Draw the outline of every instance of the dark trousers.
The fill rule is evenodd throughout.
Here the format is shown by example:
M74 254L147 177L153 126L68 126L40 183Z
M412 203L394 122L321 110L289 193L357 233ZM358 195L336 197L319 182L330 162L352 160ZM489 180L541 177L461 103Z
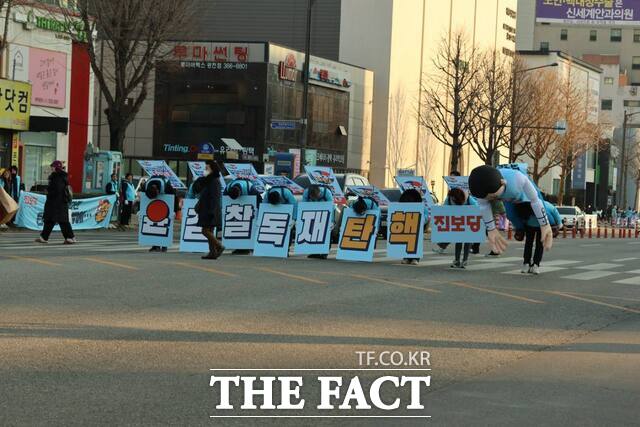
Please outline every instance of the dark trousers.
M59 223L64 239L74 239L74 234L70 222L61 222ZM51 233L56 223L51 221L45 221L41 236L44 240L48 240Z
M133 202L125 202L122 207L121 215L120 220L120 224L125 226L129 225L130 219L132 214L132 210Z
M221 245L217 238L216 237L213 231L213 227L202 227L202 233L208 241L209 251L211 254L215 254L219 249Z
M541 231L539 227L526 227L525 232L524 264L534 265L539 266L542 259L544 250L541 239ZM533 263L531 262L534 239L536 244L535 251L533 254Z
M456 261L460 261L460 257L462 252L463 252L463 260L461 260L466 262L468 260L471 244L469 243L456 243L455 246L455 259Z

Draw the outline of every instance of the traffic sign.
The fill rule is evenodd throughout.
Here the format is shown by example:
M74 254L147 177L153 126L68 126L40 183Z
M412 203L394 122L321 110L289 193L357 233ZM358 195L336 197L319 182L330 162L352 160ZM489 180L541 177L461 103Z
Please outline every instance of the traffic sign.
M292 130L296 129L296 128L298 121L294 120L272 120L271 123L271 129L278 130Z
M555 133L562 136L566 134L567 130L567 121L563 119L564 120L558 120L555 125Z

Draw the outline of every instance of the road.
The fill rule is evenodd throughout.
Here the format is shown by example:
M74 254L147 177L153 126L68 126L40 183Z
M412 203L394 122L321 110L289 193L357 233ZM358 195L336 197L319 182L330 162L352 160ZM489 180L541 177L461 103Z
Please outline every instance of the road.
M278 260L226 254L217 261L202 261L197 254L151 253L137 246L134 232L78 232L79 245L65 247L57 234L46 247L33 243L35 232L0 232L0 424L5 425L574 425L637 425L640 391L640 240L567 239L558 241L545 257L541 276L520 275L521 243L512 243L507 253L496 259L474 256L467 270L450 270L451 255L427 254L419 266L406 266L386 258L382 243L372 264L294 258ZM353 369L361 367L356 351L429 351L431 384L424 400L429 419L308 419L215 419L215 397L209 385L210 369L280 368ZM376 372L360 372L367 379Z

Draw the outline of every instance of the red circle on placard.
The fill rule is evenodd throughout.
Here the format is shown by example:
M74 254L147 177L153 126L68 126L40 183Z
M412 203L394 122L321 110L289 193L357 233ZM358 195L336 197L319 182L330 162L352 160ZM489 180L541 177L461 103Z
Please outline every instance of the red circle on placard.
M157 223L165 219L169 216L169 208L165 202L161 200L154 200L148 205L147 210L147 217L152 221Z

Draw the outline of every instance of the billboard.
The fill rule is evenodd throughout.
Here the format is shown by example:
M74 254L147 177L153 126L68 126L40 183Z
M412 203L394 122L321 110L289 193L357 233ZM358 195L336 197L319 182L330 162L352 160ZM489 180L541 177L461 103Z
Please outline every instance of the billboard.
M537 0L536 15L537 22L548 22L569 23L589 25L599 24L604 25L616 24L617 25L638 25L640 22L640 3L636 0Z

